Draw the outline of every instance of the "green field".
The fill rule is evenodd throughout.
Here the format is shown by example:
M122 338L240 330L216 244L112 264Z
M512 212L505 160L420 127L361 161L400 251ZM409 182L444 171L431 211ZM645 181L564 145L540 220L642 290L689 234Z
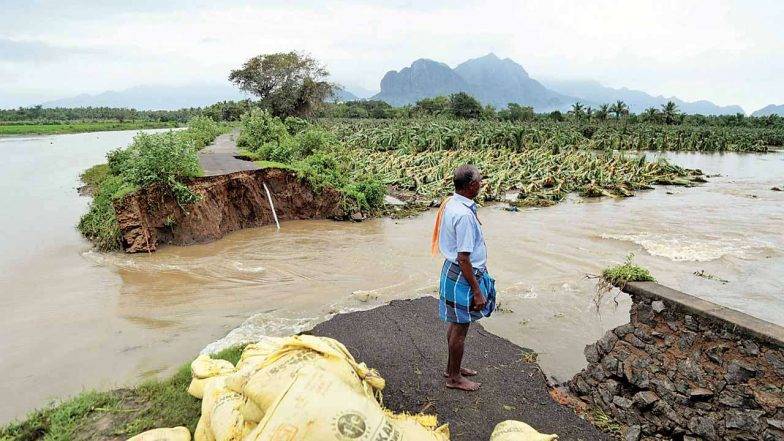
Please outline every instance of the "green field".
M172 128L182 125L174 122L140 121L100 121L98 122L74 122L52 123L16 123L10 124L4 123L0 123L0 136L61 134L91 132L104 131L127 130L161 128Z

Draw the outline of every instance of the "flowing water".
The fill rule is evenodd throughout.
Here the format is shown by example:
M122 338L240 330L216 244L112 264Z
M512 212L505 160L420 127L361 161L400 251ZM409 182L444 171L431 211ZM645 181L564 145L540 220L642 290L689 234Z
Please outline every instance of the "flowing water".
M280 231L267 227L239 231L213 243L186 247L165 247L152 254L95 253L73 228L89 200L76 194L78 172L101 160L107 150L129 143L133 131L44 137L0 139L0 172L2 217L0 221L0 370L4 375L0 396L16 398L0 402L0 424L52 399L73 394L85 388L112 388L169 372L206 347L210 351L263 334L285 334L305 329L337 312L368 308L393 300L434 294L440 262L427 254L434 212L405 220L377 219L359 223L324 221L284 222ZM761 155L666 154L674 163L722 175L697 188L661 187L624 200L571 198L553 207L508 212L495 205L480 209L489 248L489 264L499 289L500 310L482 323L491 331L540 353L540 362L547 374L564 380L584 366L583 347L628 319L630 298L617 292L605 295L596 303L596 280L585 277L622 260L630 252L664 284L784 325L784 234L784 193L769 190L774 186L784 186L784 153ZM699 270L715 278L696 276Z

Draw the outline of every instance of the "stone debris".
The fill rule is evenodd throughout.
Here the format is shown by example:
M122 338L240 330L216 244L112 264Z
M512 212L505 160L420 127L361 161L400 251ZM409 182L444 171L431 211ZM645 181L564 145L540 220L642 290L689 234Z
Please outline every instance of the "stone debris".
M784 441L784 348L738 331L730 324L699 315L686 314L675 305L666 300L652 300L632 296L631 321L606 333L599 341L585 348L588 366L568 383L570 390L590 408L599 408L624 427L622 439L649 441L656 439L712 440L733 439L775 441Z

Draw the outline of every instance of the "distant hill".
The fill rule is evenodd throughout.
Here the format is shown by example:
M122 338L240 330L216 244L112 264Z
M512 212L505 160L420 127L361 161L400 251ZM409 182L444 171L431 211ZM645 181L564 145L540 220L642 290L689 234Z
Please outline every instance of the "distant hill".
M775 115L784 116L784 104L778 105L771 104L767 106L752 113L752 116L764 116Z
M108 91L92 95L86 94L40 103L44 107L50 108L59 107L99 107L132 108L139 110L173 110L182 108L199 107L210 105L220 101L244 99L248 97L238 89L230 85L210 84L200 85L172 86L142 85L118 91Z
M454 71L472 87L475 92L475 97L485 104L491 104L499 108L504 107L511 102L529 105L540 111L559 109L574 102L574 98L566 96L548 89L539 82L531 78L521 65L508 58L499 59L495 54L491 53L485 56L469 60L458 65Z
M355 101L359 99L355 94L351 92L344 88L336 90L334 95L330 101L337 102Z
M582 102L594 106L604 103L612 103L618 100L622 100L628 105L631 112L640 113L650 107L658 108L669 100L676 103L681 111L690 114L717 115L744 113L743 109L738 105L720 106L708 101L703 100L692 102L687 102L675 97L654 96L641 91L624 88L617 89L604 86L593 80L545 80L544 84L551 89L570 96L580 97Z
M575 100L549 90L528 75L524 68L510 59L500 59L492 53L482 57L469 60L459 65L454 69L443 63L427 59L420 59L399 71L389 71L381 81L381 91L371 98L385 101L394 106L412 104L423 98L462 92L470 93L484 104L491 104L497 107L506 107L507 103L514 102L531 106L540 112L566 107Z
M390 71L385 74L380 83L380 92L370 99L382 100L394 106L400 106L413 103L423 98L441 95L447 95L461 91L471 93L473 89L461 77L446 64L427 59L418 59L409 66L397 71Z

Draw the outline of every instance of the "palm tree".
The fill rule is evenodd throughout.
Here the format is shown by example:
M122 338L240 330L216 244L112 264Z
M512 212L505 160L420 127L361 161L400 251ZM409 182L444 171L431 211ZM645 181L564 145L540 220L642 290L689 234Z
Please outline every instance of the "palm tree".
M578 101L579 102L575 102L572 106L572 110L568 113L572 113L577 120L579 121L583 115L584 113L584 105Z
M662 113L665 124L671 124L675 123L678 119L680 112L676 104L672 101L668 101L665 105L662 105Z
M609 104L601 104L596 112L596 118L600 120L605 120L607 117L609 113Z
M642 114L646 121L655 121L657 120L659 115L659 111L654 107L648 107Z
M615 114L616 118L620 118L622 116L628 115L629 110L628 106L621 100L619 100L611 106L609 111L614 114Z

